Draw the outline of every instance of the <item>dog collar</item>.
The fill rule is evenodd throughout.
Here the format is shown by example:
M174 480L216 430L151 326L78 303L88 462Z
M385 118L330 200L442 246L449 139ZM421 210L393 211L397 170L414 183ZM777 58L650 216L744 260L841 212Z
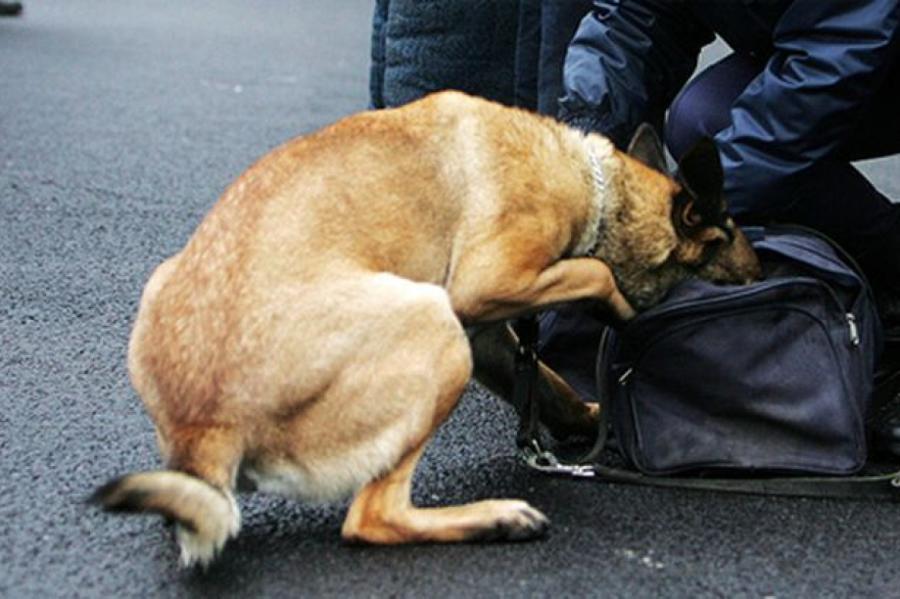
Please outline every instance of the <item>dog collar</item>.
M606 197L606 181L601 163L592 147L588 149L587 153L592 175L594 192L594 208L595 212L591 221L586 229L586 234L594 234L594 240L591 246L586 250L584 255L590 257L594 257L600 245L603 236L604 228L603 209Z

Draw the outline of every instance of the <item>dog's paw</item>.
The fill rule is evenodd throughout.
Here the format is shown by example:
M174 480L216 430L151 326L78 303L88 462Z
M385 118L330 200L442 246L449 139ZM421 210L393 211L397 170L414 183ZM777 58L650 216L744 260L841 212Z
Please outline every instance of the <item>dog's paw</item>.
M492 514L488 522L469 538L473 541L522 541L536 539L545 535L549 527L549 521L544 514L523 500L495 500L482 503Z

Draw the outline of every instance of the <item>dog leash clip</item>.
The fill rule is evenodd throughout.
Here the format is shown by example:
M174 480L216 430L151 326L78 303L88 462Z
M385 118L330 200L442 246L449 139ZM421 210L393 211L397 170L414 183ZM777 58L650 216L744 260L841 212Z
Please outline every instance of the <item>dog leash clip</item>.
M592 466L583 464L567 464L560 462L558 458L550 451L542 449L539 442L533 438L528 445L522 447L521 452L523 458L526 464L531 468L547 474L559 474L577 477L587 478L594 477L596 474Z

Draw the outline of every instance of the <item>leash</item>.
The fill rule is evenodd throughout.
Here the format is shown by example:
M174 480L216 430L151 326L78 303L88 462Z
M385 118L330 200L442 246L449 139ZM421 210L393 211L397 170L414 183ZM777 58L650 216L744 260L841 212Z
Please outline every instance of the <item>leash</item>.
M514 321L513 328L518 340L516 356L513 393L514 405L521 406L519 425L516 438L516 444L526 464L532 468L548 474L563 474L579 477L594 477L593 467L585 459L573 464L563 463L550 451L544 448L540 439L539 420L539 406L534 394L538 373L537 349L539 326L536 316L527 316ZM602 452L606 438L607 420L605 411L601 411L601 423L594 446L585 458L589 458L596 453Z
M513 405L521 407L519 426L516 437L516 444L522 451L538 443L539 404L534 400L534 394L538 373L537 343L539 327L535 316L518 319L513 324L513 329L518 339L518 343L514 363Z
M514 399L517 405L522 406L516 441L521 456L527 466L548 475L595 479L602 482L726 493L792 497L862 499L885 501L900 501L900 471L872 475L839 477L801 477L789 476L765 478L738 477L726 478L651 476L636 471L602 465L600 461L608 436L610 405L600 396L600 420L594 444L586 454L572 462L562 461L541 443L539 424L539 408L534 393L538 372L537 344L538 332L537 318L533 316L517 320L513 326L519 339L515 363ZM602 336L598 355L596 371L599 390L608 389L608 372L602 359L612 336L607 329Z

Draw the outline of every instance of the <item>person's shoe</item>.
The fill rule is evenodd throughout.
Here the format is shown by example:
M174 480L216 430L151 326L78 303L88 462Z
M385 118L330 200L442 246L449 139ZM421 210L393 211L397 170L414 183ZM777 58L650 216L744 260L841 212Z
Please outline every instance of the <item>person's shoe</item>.
M12 2L0 1L0 16L17 16L21 14L23 10L23 5L19 2Z
M900 264L897 268L891 268L888 272L869 275L869 281L878 313L887 338L900 337Z
M887 340L875 377L875 390L873 396L873 411L869 419L870 447L873 455L900 461L900 338L894 337Z

